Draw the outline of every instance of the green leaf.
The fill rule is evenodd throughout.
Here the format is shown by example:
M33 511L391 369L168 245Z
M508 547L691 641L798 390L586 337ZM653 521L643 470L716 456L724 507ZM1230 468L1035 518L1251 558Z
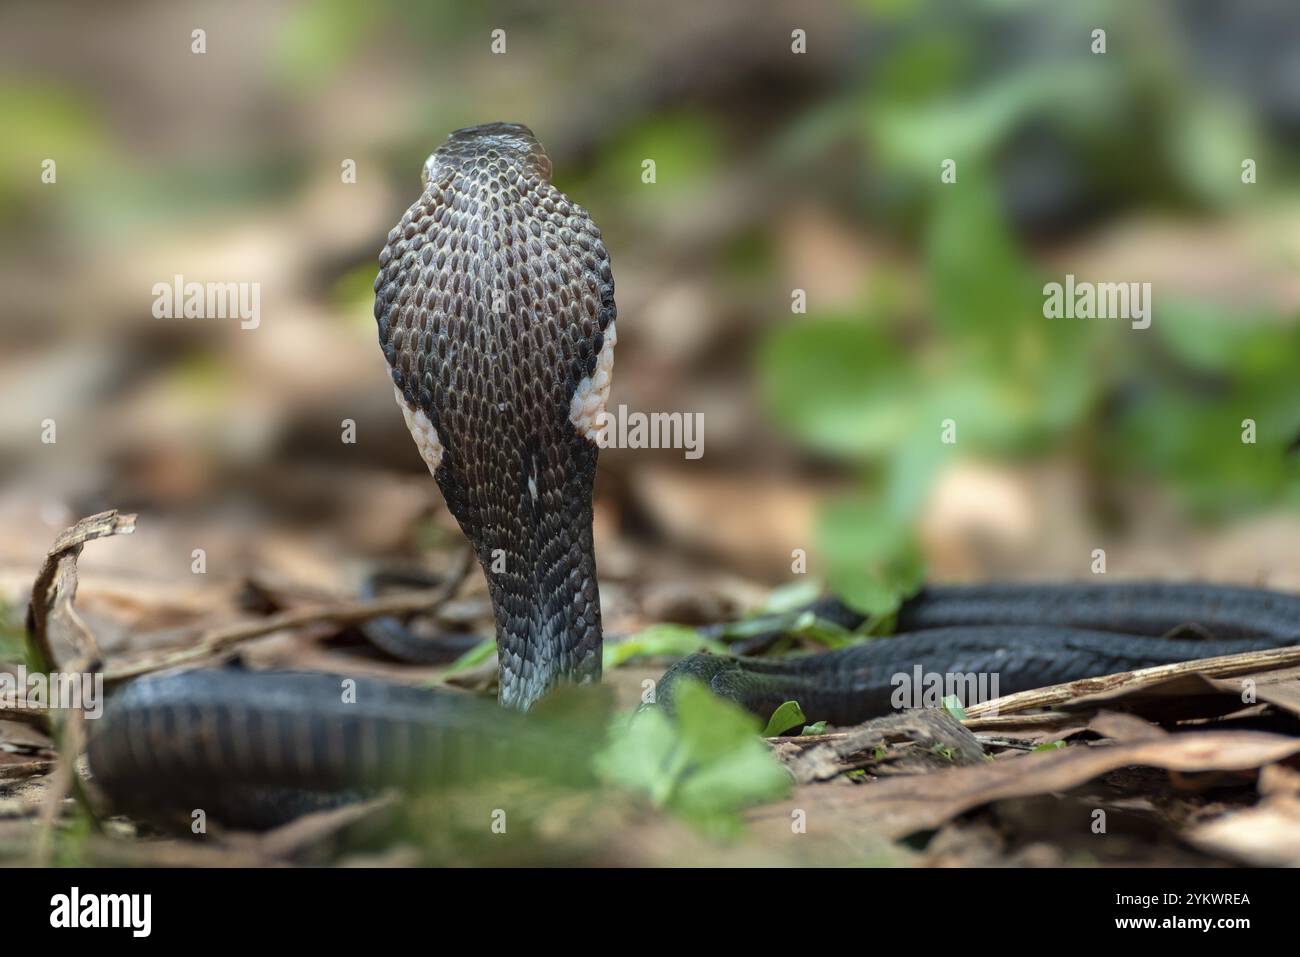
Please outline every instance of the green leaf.
M25 629L18 613L5 602L0 599L0 662L11 663L19 663L25 661L27 648Z
M596 771L605 782L645 794L655 805L669 810L719 837L734 835L740 826L735 812L744 807L780 798L790 791L791 778L758 736L758 720L733 703L713 695L703 684L687 681L676 690L676 717L671 719L658 708L646 708L615 728L607 747L596 757Z
M804 723L806 718L799 705L795 700L785 702L776 708L769 719L761 736L766 737L773 737L782 735L787 731Z
M944 710L957 720L962 721L966 720L966 714L958 696L954 695L948 695L943 698L942 702L942 706Z
M928 240L928 270L935 296L934 311L936 319L951 335L980 340L990 349L1005 352L1005 334L1028 322L1045 323L1041 287L1006 223L992 177L980 169L967 169L962 187L945 192L946 200L938 206L930 226ZM979 243L971 243L972 235L979 235ZM997 335L1000 339L990 342L987 337Z
M680 783L669 804L673 810L720 837L736 836L741 829L736 813L739 809L783 797L788 793L791 782L789 775L775 760L766 747L754 738L753 747L733 748L686 774Z
M955 761L956 755L955 751L951 746L935 743L930 748L931 753L944 758L949 761Z
M767 407L796 437L816 450L858 458L884 452L908 432L915 417L913 377L898 347L884 335L878 326L859 316L841 317L813 317L776 327L765 339L759 357L759 372Z
M1122 418L1106 431L1108 459L1167 479L1199 515L1222 518L1281 501L1300 499L1300 456L1286 453L1287 446L1300 430L1300 380L1294 375L1295 356L1300 354L1300 326L1277 321L1279 316L1258 315L1243 318L1211 305L1175 300L1165 306L1153 328L1161 346L1173 352L1179 365L1142 363L1145 388L1124 406ZM1243 422L1248 419L1256 423L1255 443L1242 442Z
M980 84L959 81L960 49L943 49L942 38L928 43L928 50L918 45L901 48L910 59L894 88L922 95L878 97L864 117L864 124L883 162L893 170L937 178L940 159L957 157L960 167L989 161L1015 128L1042 110L1067 113L1076 106L1087 110L1091 98L1105 95L1113 86L1105 70L1094 64L1064 66L1054 63L1049 67L1011 71L994 81ZM936 83L934 63L944 71ZM889 65L894 72L901 70L897 61ZM960 170L958 184L964 181ZM947 90L961 91L955 96Z
M648 708L633 715L630 720L617 729L609 746L596 758L596 769L601 778L626 789L645 793L656 806L664 806L671 796L678 777L683 772L683 763L675 757L684 753L679 747L677 731L668 717L659 708Z
M924 578L925 566L907 519L892 513L871 499L859 498L827 503L818 515L817 540L828 565L827 584L843 602L864 615L880 617L893 615L904 600L919 590Z
M744 749L750 742L763 747L758 737L759 723L754 716L734 703L715 695L705 686L697 682L687 682L684 701L679 690L676 699L676 718L682 741L693 763L704 765L737 748Z
M495 652L496 648L495 639L490 638L482 641L458 657L448 668L438 675L436 681L440 683L455 675L470 669L490 659Z
M832 650L860 643L874 636L875 632L870 628L876 623L864 621L861 627L852 631L832 621L819 617L811 610L801 611L795 610L773 614L763 613L721 626L720 635L728 641L735 641L773 632L777 632L789 638L805 640Z
M676 624L663 623L653 625L619 642L606 642L603 651L603 666L607 671L616 668L638 657L682 657L704 650L717 654L725 654L729 651L723 643L705 638L696 629Z
M740 640L773 631L785 632L794 627L803 615L798 610L776 614L759 614L732 622L721 624L719 633L721 637L729 641Z
M757 610L755 614L777 614L801 610L818 598L823 588L819 581L805 577L801 580L786 583L771 590Z
M1169 166L1189 189L1208 204L1224 208L1243 205L1248 191L1241 188L1241 162L1246 157L1255 158L1263 169L1269 167L1270 146L1252 123L1251 111L1241 109L1240 101L1202 89L1198 95L1178 98L1171 106L1166 121L1168 129L1165 153Z
M868 634L851 631L836 623L816 616L813 612L808 611L798 617L788 630L789 636L806 640L831 650L842 648L861 643L872 638Z

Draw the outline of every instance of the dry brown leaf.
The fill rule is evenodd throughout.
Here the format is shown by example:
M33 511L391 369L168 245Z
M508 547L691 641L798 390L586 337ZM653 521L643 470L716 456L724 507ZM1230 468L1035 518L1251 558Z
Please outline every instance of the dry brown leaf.
M1228 680L1216 679L1215 684L1223 687L1225 691L1239 695L1248 690L1253 698L1300 716L1300 666L1244 676ZM1243 682L1252 682L1249 688L1244 687Z
M1300 770L1274 764L1261 769L1257 788L1262 796L1276 795L1289 796L1300 798Z
M1068 790L1105 773L1128 766L1148 766L1183 772L1254 769L1300 753L1300 739L1260 732L1228 731L1209 733L1192 733L1127 744L1075 747L1056 751L1007 756L1003 760L976 766L882 780L856 788L819 788L809 785L798 791L793 806L805 807L810 818L816 812L863 820L894 838L934 827L977 806L1004 799ZM756 812L757 821L771 815L789 814L789 803Z
M1218 818L1190 829L1185 835L1190 842L1205 850L1257 866L1300 866L1300 800L1287 797L1269 798L1257 806Z
M1155 724L1135 715L1122 712L1108 711L1100 711L1089 724L1088 729L1113 740L1124 743L1159 739L1167 736L1169 732Z

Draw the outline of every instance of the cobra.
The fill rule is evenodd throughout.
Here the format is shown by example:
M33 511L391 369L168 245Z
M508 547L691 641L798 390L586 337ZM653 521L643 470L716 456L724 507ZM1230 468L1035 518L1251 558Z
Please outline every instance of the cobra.
M358 680L355 703L340 700L338 675L200 669L137 679L115 694L90 734L89 761L95 781L113 804L145 816L201 806L236 823L261 824L380 785L424 785L454 767L499 756L501 742L517 742L511 766L547 755L535 715L520 715L559 684L597 682L601 675L602 628L592 530L592 497L598 451L592 431L609 395L617 317L610 258L590 217L550 183L551 162L533 134L522 125L497 123L455 131L424 165L422 192L388 236L375 285L375 318L400 408L421 455L484 569L495 618L501 708L468 696ZM1205 584L1130 583L1113 585L1001 585L928 587L902 607L896 635L828 653L783 660L695 654L674 664L658 683L658 703L671 710L680 681L695 679L764 718L785 699L799 700L808 719L847 725L890 710L894 674L996 672L1002 694L1131 668L1296 643L1300 634L1300 596ZM862 618L831 598L810 609L852 628Z
M423 457L485 571L495 617L501 703L525 710L557 682L600 680L602 631L592 533L592 498L597 456L595 424L609 394L616 334L616 308L609 256L589 215L550 183L551 162L529 129L521 125L499 123L455 131L423 166L424 192L388 236L375 285L378 331L404 416Z

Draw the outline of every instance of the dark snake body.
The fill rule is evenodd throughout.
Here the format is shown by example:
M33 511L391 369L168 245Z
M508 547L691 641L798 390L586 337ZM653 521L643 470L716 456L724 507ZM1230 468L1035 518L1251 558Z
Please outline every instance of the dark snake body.
M515 124L495 124L454 132L425 165L425 190L389 234L375 285L379 340L406 405L425 413L445 448L435 476L450 510L469 539L486 574L496 620L501 703L524 710L559 680L597 681L601 670L601 622L592 536L592 495L598 447L570 422L570 404L579 383L594 373L606 331L617 316L610 262L599 232L583 209L550 184L551 162L529 130Z
M93 779L115 805L141 813L202 807L236 823L260 824L383 786L420 787L473 770L527 769L532 761L584 766L541 736L537 715L519 715L558 683L600 680L602 634L592 535L592 493L598 448L573 422L574 391L595 372L617 313L608 255L588 215L550 184L550 160L522 125L493 124L455 132L425 166L425 189L387 238L375 287L379 339L408 417L423 414L442 448L433 474L485 572L496 620L501 708L458 694L316 674L205 669L140 678L115 694L91 729L88 751ZM1296 643L1300 634L1300 597L1249 589L1199 585L1125 584L1109 586L978 586L928 589L903 607L899 634L828 653L776 661L695 654L670 668L658 685L659 703L671 707L678 681L695 677L764 718L784 700L798 699L808 719L850 724L892 709L893 675L912 672L997 674L999 694L1143 666ZM828 599L812 610L851 628L861 617ZM1197 638L1161 636L1192 628Z

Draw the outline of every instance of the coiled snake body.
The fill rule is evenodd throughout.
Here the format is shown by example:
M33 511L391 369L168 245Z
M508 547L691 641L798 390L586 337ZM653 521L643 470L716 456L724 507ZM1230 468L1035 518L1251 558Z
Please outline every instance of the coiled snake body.
M424 164L424 191L388 236L375 285L375 317L402 413L452 513L471 543L487 580L496 623L501 709L458 695L367 681L344 703L337 676L202 669L138 679L116 694L90 732L89 760L94 780L116 805L140 812L202 806L237 823L260 823L369 786L428 782L448 767L501 754L502 741L516 742L510 762L525 754L534 717L519 715L558 683L600 680L602 632L592 534L592 494L597 456L595 429L609 391L616 327L613 277L601 235L585 212L550 183L551 161L526 126L496 123L455 132ZM671 708L677 681L691 676L763 716L784 700L798 699L809 719L849 724L890 709L891 675L911 671L996 673L1001 694L1128 668L1294 643L1300 630L1300 597L1222 586L1132 584L1111 586L989 586L929 589L903 607L899 634L827 654L776 661L696 654L674 665L659 683L659 701ZM857 616L831 600L814 610L853 626ZM1196 626L1199 640L1161 637L1184 626Z

